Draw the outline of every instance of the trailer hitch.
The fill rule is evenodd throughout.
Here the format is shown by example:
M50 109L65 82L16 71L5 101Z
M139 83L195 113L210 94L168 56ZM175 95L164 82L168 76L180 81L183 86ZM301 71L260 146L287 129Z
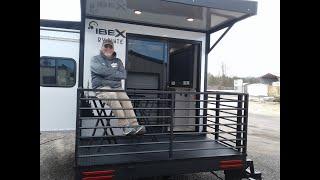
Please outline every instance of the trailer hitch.
M251 159L247 159L246 162L246 168L244 172L243 173L243 178L246 178L250 180L262 180L261 176L261 172L254 170L254 165L252 160Z

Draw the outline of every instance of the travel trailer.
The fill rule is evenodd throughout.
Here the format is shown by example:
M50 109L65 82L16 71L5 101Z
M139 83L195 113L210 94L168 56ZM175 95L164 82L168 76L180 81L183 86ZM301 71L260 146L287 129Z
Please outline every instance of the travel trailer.
M179 174L203 172L224 171L226 180L246 178L261 179L261 173L254 170L252 161L247 158L248 104L248 94L244 93L213 91L207 91L207 77L208 55L219 42L236 23L257 13L257 3L253 1L233 0L118 0L81 0L81 20L79 30L70 30L65 46L52 39L59 39L58 32L67 34L60 28L50 28L62 31L55 31L57 38L41 39L41 46L51 42L51 48L41 47L40 68L43 73L40 77L41 89L41 129L47 130L76 129L75 158L75 179L89 180L98 179L128 179L150 177L166 177ZM98 55L103 39L111 39L118 58L122 60L127 72L127 78L121 82L123 90L108 90L92 89L91 82L90 61L93 56ZM121 127L116 122L120 119L113 114L114 109L103 101L126 101L122 99L101 99L96 96L97 91L115 92L122 91L127 93L133 105L132 109L121 110L134 110L138 122L146 127L146 133L142 135L133 135L125 136L121 134ZM214 44L210 44L210 35L219 31L224 31L221 36ZM43 37L50 36L51 30L42 29ZM76 44L80 45L78 49L70 50ZM61 53L51 54L52 50L61 51ZM124 117L129 119L134 117Z
M80 22L68 22L49 20L40 20L40 131L47 131L75 130L76 120L76 94L78 85L79 57Z

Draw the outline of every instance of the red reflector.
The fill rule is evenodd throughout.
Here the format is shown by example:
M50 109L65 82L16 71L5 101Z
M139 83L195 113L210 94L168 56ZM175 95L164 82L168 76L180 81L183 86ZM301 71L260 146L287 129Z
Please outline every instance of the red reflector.
M243 161L241 160L226 160L224 161L220 161L220 169L239 169L243 168Z
M244 166L241 164L236 164L232 165L220 165L220 169L240 169Z
M106 170L104 171L95 171L87 172L83 172L81 173L85 176L90 176L101 175L99 176L104 175L111 175L116 171L112 170Z
M113 178L113 176L98 176L96 177L87 177L81 179L83 180L112 180Z
M228 160L224 161L220 161L220 164L223 165L224 164L226 165L229 164L227 165L232 164L242 164L243 161L241 160Z

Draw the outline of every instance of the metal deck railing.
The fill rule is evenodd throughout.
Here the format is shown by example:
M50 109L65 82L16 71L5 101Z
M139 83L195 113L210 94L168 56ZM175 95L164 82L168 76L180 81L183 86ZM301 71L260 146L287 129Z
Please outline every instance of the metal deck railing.
M117 125L117 120L121 118L113 116L112 111L117 110L108 106L104 101L128 101L128 99L99 99L93 93L97 91L110 92L120 92L124 90L107 90L85 89L79 88L77 91L77 112L76 135L76 158L108 156L153 153L166 152L170 158L174 158L174 152L207 150L226 149L233 149L242 154L246 154L247 140L248 102L248 94L216 91L197 92L181 91L130 90L126 91L133 105L133 109L118 109L121 110L134 110L137 117L125 117L125 119L137 119L140 125L144 125L147 131L144 135L124 136L121 133L122 126ZM168 149L158 149L137 151L119 152L113 152L103 151L102 148L115 147L134 147L138 145L155 145L158 144L165 144ZM200 142L214 142L225 145L223 147L211 148L185 148L179 149L173 148L175 144L199 143ZM210 139L200 140L176 140L181 136L196 136L201 135L210 137ZM79 154L81 149L93 150L86 154ZM183 95L189 97L184 99L176 99L177 95ZM188 107L181 106L181 104L188 103ZM175 130L178 126L181 130ZM139 141L134 141L134 139L139 139ZM189 123L180 123L184 121Z

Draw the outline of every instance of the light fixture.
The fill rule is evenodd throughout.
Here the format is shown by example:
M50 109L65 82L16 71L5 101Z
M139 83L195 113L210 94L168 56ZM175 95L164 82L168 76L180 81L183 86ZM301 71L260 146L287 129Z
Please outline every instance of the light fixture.
M138 15L140 15L142 12L138 10L134 10L134 13Z
M195 20L192 18L187 18L187 21L191 22Z

